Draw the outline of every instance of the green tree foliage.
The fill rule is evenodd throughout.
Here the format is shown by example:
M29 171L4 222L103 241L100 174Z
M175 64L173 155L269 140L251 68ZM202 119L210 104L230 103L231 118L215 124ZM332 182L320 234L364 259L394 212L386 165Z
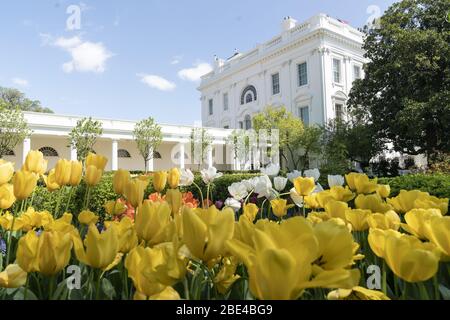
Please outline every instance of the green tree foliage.
M70 145L77 150L77 157L79 161L84 161L88 154L93 151L93 147L96 143L97 139L103 132L102 126L101 122L94 120L90 117L88 118L84 118L77 121L77 125L72 130L69 134L69 141Z
M11 109L0 106L0 158L6 155L18 145L22 140L31 135L31 130L29 130L27 123L21 111L17 109Z
M192 128L190 138L191 153L193 160L194 158L194 163L198 164L198 169L200 169L205 162L207 150L211 146L213 139L211 135L207 131L205 128Z
M27 111L49 113L54 113L50 108L42 107L40 101L36 100L31 100L25 97L25 94L16 89L10 88L6 88L0 87L0 107L4 107L4 108L12 110L19 109L23 111Z
M379 20L379 27L372 29L365 28L366 36L363 47L370 62L365 67L365 78L356 81L350 94L349 107L361 118L365 118L371 123L377 140L388 140L392 142L396 151L414 155L425 154L431 162L441 152L450 152L450 38L450 22L446 21L450 8L450 0L404 0L392 5Z
M135 141L138 149L145 163L145 171L148 172L148 162L153 158L154 152L160 145L162 142L162 135L161 128L155 121L152 117L148 117L150 118L144 119L137 123L134 128L133 135Z

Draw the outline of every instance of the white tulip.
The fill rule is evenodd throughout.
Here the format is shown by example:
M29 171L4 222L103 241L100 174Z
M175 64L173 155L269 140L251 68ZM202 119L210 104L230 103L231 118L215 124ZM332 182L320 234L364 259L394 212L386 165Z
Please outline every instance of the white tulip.
M286 186L288 179L284 177L279 176L274 178L274 188L278 191L280 192L284 190Z
M345 178L343 176L339 175L328 175L328 183L330 188L334 186L343 186L345 182Z
M271 198L274 194L271 181L269 177L267 176L260 176L259 179L258 183L256 184L254 192L258 194L258 198L264 198L262 197Z
M320 177L320 172L316 167L315 169L311 169L307 170L304 171L304 177L310 177L314 178L315 182L317 182Z
M194 175L191 170L187 169L181 169L180 182L180 186L189 186L193 184L194 180Z
M238 211L241 207L241 202L233 198L227 198L224 203L226 207L230 207L231 208L235 211Z
M297 193L296 189L294 188L293 187L290 191L290 196L294 203L299 207L303 207L303 197Z
M280 170L280 166L276 164L272 164L272 163L267 166L268 167L263 168L259 171L262 171L260 172L268 176L274 177L274 176L278 175L278 174Z
M302 175L301 171L296 170L292 171L293 172L287 174L287 178L292 182L297 178L301 176L302 176Z
M241 183L237 182L232 184L228 187L228 190L230 194L233 198L237 200L241 200L245 198L248 195L247 188L244 183L240 182Z
M209 184L213 182L216 179L222 176L223 174L224 173L219 173L215 167L209 167L211 168L201 170L201 175L203 180L205 184Z

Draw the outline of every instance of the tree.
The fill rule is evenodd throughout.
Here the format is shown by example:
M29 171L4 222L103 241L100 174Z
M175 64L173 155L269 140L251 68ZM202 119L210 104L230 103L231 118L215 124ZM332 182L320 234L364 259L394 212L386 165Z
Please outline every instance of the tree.
M376 139L391 141L396 151L413 155L425 154L430 162L441 153L450 152L450 141L448 133L450 129L450 24L446 19L450 8L449 0L404 0L392 5L379 20L379 28L371 29L365 28L366 37L363 47L370 62L365 67L365 78L356 81L350 94L349 108L372 123Z
M40 101L36 100L31 100L25 97L25 94L16 89L10 88L6 88L0 87L0 105L7 109L14 110L18 108L23 111L27 111L49 113L54 113L50 108L42 107Z
M299 169L304 170L310 168L310 156L321 153L322 147L321 143L323 134L323 128L316 125L310 126L305 126L302 134L297 138L299 139L297 143L298 147L298 155L297 161L294 161L294 169Z
M79 161L84 161L88 154L93 151L93 147L96 142L98 137L102 135L103 131L101 122L94 120L90 117L88 118L84 118L78 121L76 126L72 130L69 134L69 140L70 146L77 150L77 157Z
M156 123L152 117L142 120L135 125L133 133L134 139L137 145L137 147L145 163L145 171L148 172L148 162L152 159L154 155L154 151L159 147L162 142L162 136L161 127Z
M191 151L191 155L194 160L193 162L198 164L198 168L199 170L204 163L206 155L207 149L211 146L213 139L210 135L205 128L193 128L191 131L190 139Z
M5 108L0 105L0 158L1 158L15 148L18 144L31 135L31 130L29 130L27 123L21 111L16 109L11 110Z

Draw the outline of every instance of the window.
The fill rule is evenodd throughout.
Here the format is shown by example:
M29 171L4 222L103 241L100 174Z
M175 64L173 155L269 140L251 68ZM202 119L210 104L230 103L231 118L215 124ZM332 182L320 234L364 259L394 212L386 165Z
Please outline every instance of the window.
M343 105L341 104L337 104L336 103L335 108L336 119L340 121L341 120L343 119Z
M241 105L252 102L257 100L257 92L255 87L251 85L249 86L247 86L243 91L241 97Z
M244 128L244 124L243 121L239 121L239 128L242 129Z
M272 94L275 95L280 93L280 90L279 73L276 73L272 75Z
M229 125L226 125L222 128L226 129L229 129Z
M209 99L208 103L209 111L209 115L213 115L213 99Z
M341 83L341 62L340 60L335 58L334 60L333 58L333 79L335 83Z
M118 158L131 158L131 156L129 152L127 150L123 149L119 149L118 152Z
M307 84L308 82L307 67L307 63L305 62L298 65L298 84L299 86L303 86Z
M57 157L59 156L57 151L54 148L50 147L43 147L38 150L46 157Z
M246 115L245 118L245 129L248 130L252 128L252 121L250 115Z
M353 74L354 80L361 79L361 70L360 66L358 66L354 65L353 68Z
M299 107L299 116L300 118L304 124L305 125L309 125L309 107L307 106L301 106L303 107Z
M153 154L153 159L162 159L162 158L161 154L157 151L154 151Z
M229 102L228 97L228 93L224 93L223 96L223 109L224 111L228 110L228 104Z

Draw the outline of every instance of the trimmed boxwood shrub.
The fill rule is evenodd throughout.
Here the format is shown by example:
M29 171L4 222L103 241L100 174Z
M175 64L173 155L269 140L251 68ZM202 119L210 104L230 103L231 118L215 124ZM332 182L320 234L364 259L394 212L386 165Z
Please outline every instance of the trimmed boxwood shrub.
M425 175L423 174L416 174L412 175L399 176L392 178L381 178L378 180L380 184L389 184L391 187L391 196L395 196L399 194L400 190L412 190L417 189L422 191L427 192L434 196L441 198L450 198L450 175L442 174Z

